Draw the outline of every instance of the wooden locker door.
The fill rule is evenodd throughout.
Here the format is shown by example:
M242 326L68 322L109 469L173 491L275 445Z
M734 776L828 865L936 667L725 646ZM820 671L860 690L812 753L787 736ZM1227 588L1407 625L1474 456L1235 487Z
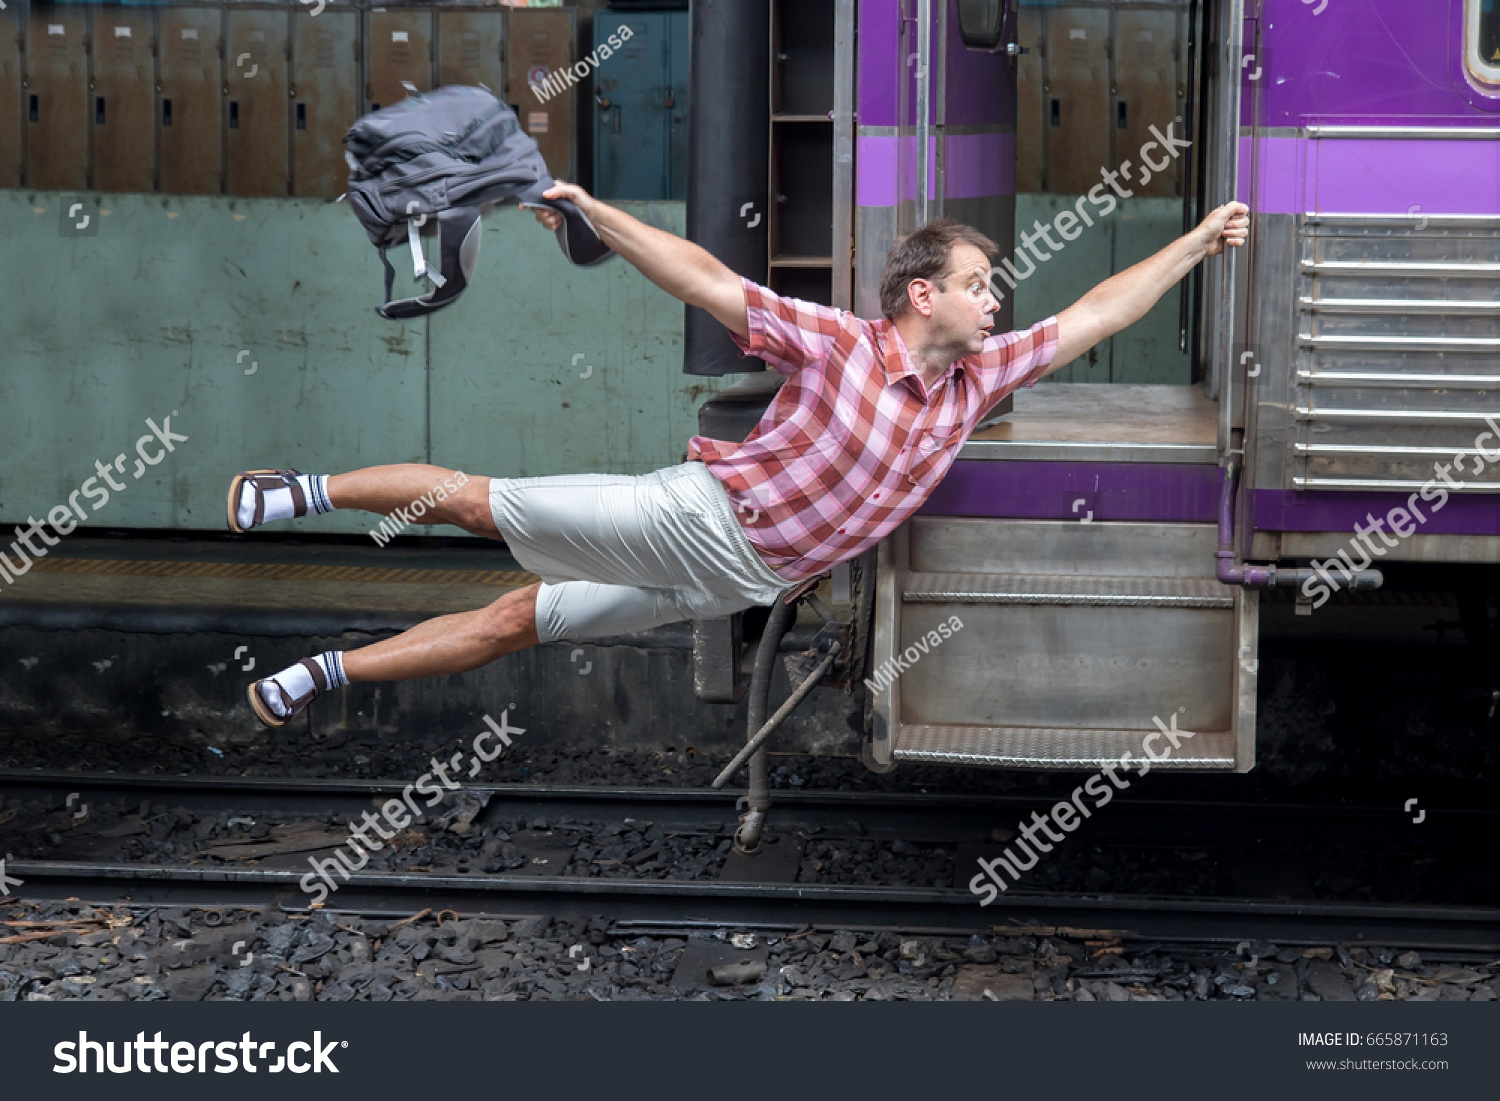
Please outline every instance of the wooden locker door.
M228 11L226 69L228 92L225 107L226 145L226 192L236 196L284 197L290 193L288 76L287 69L287 11L233 10Z
M1017 177L1016 188L1018 192L1039 192L1044 190L1044 167L1045 145L1043 75L1044 61L1043 20L1039 8L1027 7L1019 10L1017 43L1031 52L1019 56L1017 65L1018 103L1016 132L1017 152Z
M1045 31L1048 47L1045 69L1048 88L1043 103L1047 133L1046 191L1080 196L1102 182L1101 171L1111 163L1111 98L1109 94L1108 39L1111 15L1108 9L1052 8L1046 10Z
M10 6L5 10L0 10L0 187L20 187L22 180L22 160L24 125L22 82L22 66L23 10L17 6Z
M438 12L438 85L482 85L498 96L505 95L504 34L504 15L499 11L467 10L443 10Z
M156 116L160 148L160 190L178 194L217 194L222 192L223 158L223 102L220 61L221 12L216 9L164 8L158 12L160 87Z
M153 52L154 19L151 12L119 7L100 7L92 10L91 26L94 64L91 117L93 149L93 187L99 190L115 192L149 192L155 189L155 66Z
M343 136L361 114L357 72L358 14L326 11L319 17L300 12L293 14L292 121L293 195L335 199L347 188L348 170L343 154Z
M26 57L26 186L39 189L82 190L88 187L88 146L86 16L84 10L49 6L43 12L33 9L29 22Z
M543 100L532 90L533 76L538 84L550 73L563 71L575 64L573 10L514 9L509 12L509 32L507 38L507 100L516 110L523 129L535 139L553 178L573 179L573 138L576 85Z
M1126 160L1132 161L1132 179L1121 184L1142 196L1169 197L1181 193L1181 160L1172 158L1170 149L1162 150L1150 127L1165 135L1170 127L1176 127L1171 137L1188 140L1182 124L1176 120L1181 114L1178 93L1181 50L1178 39L1179 13L1175 11L1120 10L1117 15L1115 134L1116 169ZM1169 163L1166 171L1159 172L1144 164L1141 149L1156 140L1158 146L1146 155L1155 164ZM1143 168L1151 172L1151 180L1142 186Z
M371 11L368 15L367 47L368 51L368 110L373 110L396 103L407 96L406 84L411 84L419 91L430 91L433 86L432 45L433 20L431 11L394 10L390 11Z

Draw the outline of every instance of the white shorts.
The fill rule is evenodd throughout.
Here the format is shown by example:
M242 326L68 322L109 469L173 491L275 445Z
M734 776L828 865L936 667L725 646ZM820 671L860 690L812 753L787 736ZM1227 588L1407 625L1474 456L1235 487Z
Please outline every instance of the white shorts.
M536 606L537 627L541 642L613 637L687 619L722 617L752 606L772 603L793 584L775 575L756 554L738 522L722 485L702 463L689 463L640 476L586 474L518 479L491 478L490 503L495 524L520 564L543 579Z

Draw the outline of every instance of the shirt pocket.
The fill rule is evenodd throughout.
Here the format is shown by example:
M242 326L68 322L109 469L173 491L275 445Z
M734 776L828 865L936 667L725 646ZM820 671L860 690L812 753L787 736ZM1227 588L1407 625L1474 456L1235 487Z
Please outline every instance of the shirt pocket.
M925 435L910 449L906 483L919 488L931 488L940 478L950 464L960 439L960 430L954 426L934 429Z

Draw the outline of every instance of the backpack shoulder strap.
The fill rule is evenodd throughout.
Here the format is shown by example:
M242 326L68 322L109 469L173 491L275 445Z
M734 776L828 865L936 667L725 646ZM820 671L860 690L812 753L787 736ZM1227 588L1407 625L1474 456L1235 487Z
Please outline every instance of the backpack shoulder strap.
M419 222L408 217L407 222L407 232L413 266L413 282L419 282L425 274L438 289L447 281L440 271L427 264L420 240Z
M384 284L384 295L382 306L389 304L391 300L395 273L394 268L388 258L386 246L382 245L378 248L380 259L385 269Z

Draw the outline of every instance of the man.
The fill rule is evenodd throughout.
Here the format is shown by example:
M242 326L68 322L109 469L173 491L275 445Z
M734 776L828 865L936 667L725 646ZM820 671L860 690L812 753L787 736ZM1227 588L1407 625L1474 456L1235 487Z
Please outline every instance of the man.
M1196 230L1140 264L1106 281L1068 309L1026 331L994 336L989 258L998 247L974 229L943 218L900 240L889 256L881 284L883 320L870 322L838 310L778 296L737 275L698 246L643 223L561 182L545 197L572 199L613 250L673 297L710 312L731 331L737 344L788 378L758 426L743 445L694 437L686 464L643 476L585 475L524 479L474 478L423 463L375 467L333 476L262 470L235 476L227 500L230 528L243 532L266 522L341 508L389 514L423 499L432 522L453 524L475 535L504 540L520 563L543 581L505 595L487 608L431 619L393 638L352 651L320 653L249 686L249 701L263 723L282 727L322 693L355 681L395 680L465 672L541 642L609 637L692 618L722 616L776 599L783 590L864 552L911 515L938 484L976 424L1009 392L1037 381L1138 320L1202 259L1246 242L1249 208L1233 202L1213 212ZM560 215L537 208L538 221L555 231Z

